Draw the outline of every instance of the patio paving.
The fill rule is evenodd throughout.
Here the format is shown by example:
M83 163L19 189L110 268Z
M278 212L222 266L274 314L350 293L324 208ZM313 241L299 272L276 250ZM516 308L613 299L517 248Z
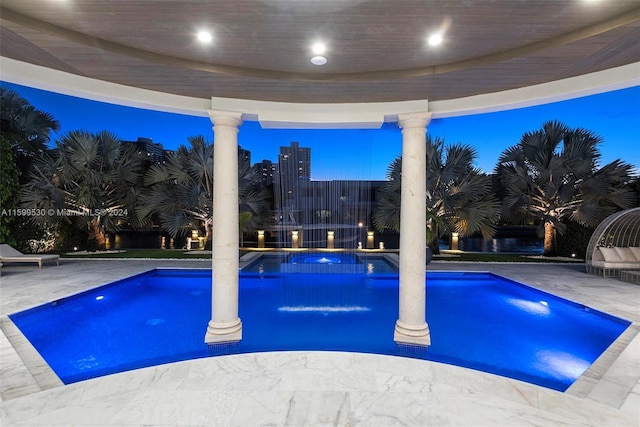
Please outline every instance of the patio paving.
M490 271L632 321L632 325L594 364L576 383L563 393L502 377L458 367L427 361L369 354L326 352L282 352L247 354L185 361L116 374L64 386L8 318L9 314L157 267L211 268L210 260L73 260L63 259L60 266L5 266L0 277L0 422L3 426L19 425L184 426L321 426L429 426L533 426L548 425L591 426L640 426L640 286L587 275L583 265L553 264L514 264L435 262L429 265L429 270L470 271Z

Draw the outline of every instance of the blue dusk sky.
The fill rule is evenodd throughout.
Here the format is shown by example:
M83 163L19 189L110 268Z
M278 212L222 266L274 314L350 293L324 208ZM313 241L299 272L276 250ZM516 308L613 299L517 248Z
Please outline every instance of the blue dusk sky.
M433 120L428 127L428 133L445 139L447 143L462 143L472 145L477 151L476 166L488 173L492 171L500 154L504 149L517 143L525 132L538 130L545 121L558 120L572 127L583 127L596 133L604 139L600 146L601 166L618 158L633 165L636 173L640 173L640 86L631 88L538 106L485 114ZM253 163L264 159L276 161L280 146L287 146L292 141L298 141L302 147L311 147L312 180L352 179L384 180L389 163L401 153L401 133L396 124L384 124L381 129L343 130L294 130L262 129L257 122L245 122L240 128L238 138L240 146L251 151ZM60 132L53 136L53 140L70 131L81 129L93 132L109 130L124 140L135 140L139 137L147 137L169 149L174 149L181 144L187 144L187 136L204 135L209 141L213 140L212 126L208 117L195 117L133 108L93 101L8 83L1 82L2 86L15 90L37 108L53 115L60 123Z

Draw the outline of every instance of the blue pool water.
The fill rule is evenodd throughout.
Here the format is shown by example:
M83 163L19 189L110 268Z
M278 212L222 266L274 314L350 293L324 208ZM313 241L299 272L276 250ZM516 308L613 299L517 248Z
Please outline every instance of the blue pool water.
M299 254L291 254L287 261L289 263L319 264L338 264L342 263L349 264L354 264L358 262L358 258L354 255L347 253L303 253Z
M275 272L290 273L316 273L321 274L330 273L345 274L349 273L356 274L393 274L397 276L399 267L383 255L358 254L334 252L330 253L315 252L307 253L288 253L265 254L241 269L249 273L271 273Z
M427 319L431 332L432 345L425 350L398 346L393 340L394 325L398 315L398 274L313 274L241 273L239 313L243 323L243 340L237 345L208 347L203 341L207 323L211 317L211 270L154 270L9 316L65 384L99 376L152 365L221 354L287 350L327 350L375 353L418 358L463 366L517 379L561 391L569 387L628 326L629 322L489 273L427 273Z

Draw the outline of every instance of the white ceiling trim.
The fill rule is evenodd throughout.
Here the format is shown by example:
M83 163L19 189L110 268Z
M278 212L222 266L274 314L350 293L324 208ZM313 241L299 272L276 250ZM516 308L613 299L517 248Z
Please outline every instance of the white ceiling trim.
M266 128L378 128L385 122L396 122L398 114L418 112L431 112L434 119L500 111L537 105L580 97L640 85L640 62L580 76L517 89L450 100L436 101L418 100L395 102L337 104L289 103L223 98L195 98L153 91L80 76L18 61L0 56L0 80L68 95L125 106L196 116L208 117L208 109L242 112L244 120L258 121Z
M207 111L210 107L210 100L206 98L196 98L148 90L85 77L19 61L4 57L0 57L0 80L49 91L77 97L119 105L152 110L196 116L208 117Z
M433 118L441 118L461 116L508 110L567 100L636 86L640 85L640 62L588 74L507 91L485 94L450 100L434 101L430 103L430 110L433 114Z

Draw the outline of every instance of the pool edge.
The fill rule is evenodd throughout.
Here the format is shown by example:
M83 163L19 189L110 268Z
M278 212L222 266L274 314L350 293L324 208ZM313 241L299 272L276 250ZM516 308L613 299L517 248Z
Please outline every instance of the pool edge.
M66 385L58 376L22 332L8 316L0 316L0 329L7 339L24 366L37 386L39 392ZM11 394L11 398L15 398L33 393L27 389L11 389L7 391ZM3 400L8 400L4 395L5 390L3 390Z
M631 323L618 337L589 367L564 393L581 398L588 398L592 391L596 388L597 384L605 378L608 372L620 358L621 356L640 332L640 324Z

